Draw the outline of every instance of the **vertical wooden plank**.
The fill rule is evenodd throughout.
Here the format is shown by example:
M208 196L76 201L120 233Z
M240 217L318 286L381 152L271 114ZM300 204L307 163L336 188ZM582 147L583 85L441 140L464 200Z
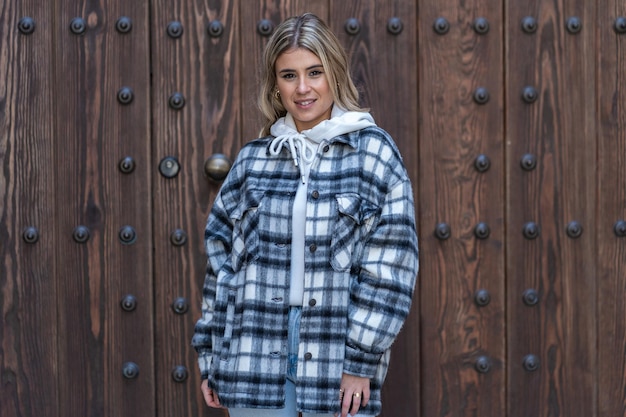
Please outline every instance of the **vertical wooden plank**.
M626 412L626 363L624 355L626 348L626 330L623 324L623 318L626 314L626 301L624 295L626 291L626 237L618 237L614 229L619 221L626 221L626 116L626 34L615 29L618 17L626 18L626 5L622 0L605 1L598 7L597 30L600 46L597 59L599 116L597 137L598 141L597 226L598 292L598 410L597 415L601 417L623 416Z
M507 199L507 263L508 393L508 416L595 415L596 323L596 253L594 249L596 236L595 211L596 180L595 79L595 3L582 0L557 1L536 0L525 2L508 2L507 19ZM527 222L536 222L540 232L534 239L525 237L522 232ZM577 238L568 238L567 229L572 220L582 224L582 235ZM537 168L526 171L519 164L525 154L535 155ZM568 18L578 16L582 25L579 33L571 33L566 29ZM536 101L527 104L521 97L526 85L536 88ZM524 33L521 22L528 15L537 20L535 32ZM537 291L538 303L530 306L523 303L523 293L530 289ZM537 368L522 366L527 355L535 355Z
M377 124L389 132L399 147L411 178L416 198L416 211L418 206L418 152L417 133L418 129L417 70L417 47L416 6L415 2L392 1L383 2L357 1L336 2L332 4L329 23L344 45L350 56L353 75L360 90L363 105L370 108ZM383 391L383 411L381 416L420 416L419 353L419 292L416 290L412 312L393 348L391 364ZM357 19L360 25L359 33L352 35L345 30L345 22L351 18ZM388 30L388 24L393 17L401 20L402 29L397 35Z
M248 70L240 66L240 2L232 1L152 0L151 4L152 16L152 62L153 156L150 163L155 173L154 183L155 314L156 378L157 408L162 415L194 416L203 415L222 416L224 411L207 408L202 399L197 357L191 346L195 321L199 318L206 261L203 242L204 228L210 207L220 184L205 175L204 162L217 154L222 154L232 161L240 145L241 127L240 78ZM169 178L159 173L160 162L167 157L174 157L181 168L175 177ZM175 92L183 95L185 105L177 110L168 103ZM172 21L181 24L182 35L176 38L167 33ZM175 380L177 366L187 372L187 378L181 381ZM177 232L184 239L177 241Z
M6 0L0 2L0 110L0 375L0 412L3 417L58 415L56 326L57 296L54 272L56 261L54 254L56 225L55 221L56 213L54 191L55 168L53 162L54 146L54 114L52 108L52 80L48 77L52 62L53 28L52 3L31 0L18 2ZM35 26L33 34L23 35L17 27L23 17L32 17ZM23 237L27 227L37 228L39 238L28 244Z
M155 415L153 356L151 214L150 123L148 6L142 2L110 1L104 6L96 2L75 0L55 3L56 76L54 80L56 102L55 161L59 232L56 238L56 255L60 260L54 273L58 284L59 320L59 375L59 416ZM116 31L116 21L121 15L132 19L132 30L125 34ZM127 312L122 310L120 302L126 294L132 294L137 300L136 310ZM137 165L133 172L123 175L118 164L126 156L132 157ZM133 89L134 99L125 106L118 101L117 94L125 86ZM123 376L124 364L131 362L138 366L139 374L130 380ZM79 244L72 236L78 226L84 226L89 232L89 239ZM71 22L77 17L83 19L83 34L74 34L70 29ZM131 226L136 235L124 233L130 240L122 244L121 231L124 226ZM74 21L73 28L81 28L80 22Z
M491 0L461 1L418 1L419 47L419 99L420 113L419 140L419 192L422 266L420 273L422 335L422 415L455 416L490 416L505 415L504 361L505 351L504 306L504 288L503 135L503 107L502 2ZM475 168L478 155L485 155L490 161L489 169L482 173ZM485 18L490 29L482 35L472 27L477 18ZM481 222L491 230L486 239L477 238L475 230ZM475 301L479 290L486 290L489 304L482 306ZM443 233L438 238L434 232L440 227L442 232L449 228L449 236Z

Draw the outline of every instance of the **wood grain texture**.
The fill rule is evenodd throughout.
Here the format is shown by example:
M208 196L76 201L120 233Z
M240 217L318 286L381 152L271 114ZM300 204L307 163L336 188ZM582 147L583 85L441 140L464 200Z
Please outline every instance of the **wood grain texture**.
M54 30L47 34L55 40L55 62L52 68L56 117L54 166L56 174L55 184L58 232L55 237L55 255L59 261L54 274L58 286L59 378L59 415L68 416L137 415L155 415L154 385L152 297L152 212L150 152L149 27L149 12L146 4L109 1L105 3L75 0L54 2ZM136 243L123 246L119 237L120 229L126 225L132 226L137 234ZM132 19L134 29L124 36L115 30L116 19L125 15ZM128 155L136 159L137 167L131 174L123 175L118 168L119 160ZM137 310L128 313L121 311L120 302L124 294L133 294L138 300ZM73 229L84 224L90 231L90 239L82 245L72 239ZM120 105L116 94L124 85L134 90L134 100L129 105ZM126 380L121 373L125 362L135 362L141 371L136 379ZM86 22L86 32L79 37L69 30L70 21L78 16Z
M352 73L360 92L363 106L370 108L377 124L389 132L399 147L413 184L417 210L419 203L418 195L417 122L418 107L417 92L417 50L416 5L408 2L396 1L381 2L369 1L332 2L329 23L342 42L349 55ZM383 410L381 416L420 416L420 382L419 355L420 347L418 290L416 292L412 311L393 349L390 369L383 390ZM403 31L396 36L388 32L387 25L392 17L399 17L403 24ZM359 33L353 36L345 31L345 22L350 18L356 18L362 27Z
M53 82L49 77L48 69L53 61L51 31L53 27L51 4L33 0L21 2L0 1L0 413L3 417L40 416L57 413L58 403L57 331L56 327L57 293L54 271L57 260L54 254L56 224L54 220L57 210L54 193L55 168L53 162L55 149L53 132L54 124L51 87ZM22 35L18 29L18 21L27 16L35 20L36 29L31 35ZM22 232L28 227L37 227L40 238L35 244L25 243Z
M504 357L505 336L504 321L504 203L502 170L503 166L503 74L501 2L493 1L460 2L450 0L437 2L418 1L419 64L419 194L422 267L420 273L422 415L427 416L493 416L505 414ZM473 166L479 154L486 154L492 163L490 169L481 175ZM485 17L490 24L490 32L480 36L471 27L477 17ZM478 307L474 302L474 295L480 288L489 291L491 301L486 307ZM438 223L448 223L452 234L448 240L438 240L433 233ZM474 235L474 229L479 222L485 222L492 231L487 240L479 240ZM490 97L486 104L477 104L473 98L474 92L481 87L486 88ZM441 17L449 22L449 32L438 35L433 29L434 22ZM474 367L481 356L487 357L491 367L488 373L480 374Z
M626 279L626 237L618 238L612 230L617 220L626 220L626 115L626 34L617 34L612 27L618 16L626 17L626 3L616 0L603 3L603 7L598 7L597 32L599 47L597 54L598 105L599 109L597 129L598 153L597 210L597 243L598 327L598 367L597 378L598 405L597 416L602 417L626 416L626 359L624 355L626 348L626 330L623 319L626 315Z
M223 411L209 409L204 403L200 389L200 378L196 354L190 345L196 320L200 317L202 290L206 265L203 237L209 210L220 184L207 178L204 171L204 162L215 154L223 154L233 162L241 143L241 99L240 28L239 5L236 1L211 2L207 1L155 1L151 1L152 58L152 166L157 167L162 158L169 156L177 158L180 164L180 173L174 178L166 178L157 174L152 185L154 194L155 306L155 357L157 410L165 415L192 416L204 415L221 416ZM185 96L185 106L180 110L171 109L167 100L176 91ZM179 296L189 302L189 312L177 315L171 306ZM172 371L175 366L184 366L189 372L189 378L181 383L173 380ZM172 21L178 21L184 29L181 38L168 37L167 27ZM183 246L175 246L169 238L178 228L186 233L187 241ZM211 36L208 30L209 24L220 21L224 30L220 36Z
M507 148L507 300L509 416L594 415L596 354L596 255L594 249L596 233L594 196L596 192L596 97L595 86L596 4L582 0L563 2L541 1L509 2L507 13ZM522 233L524 222L535 221L540 227L540 236L533 240L525 239ZM528 172L520 169L520 160L526 152L537 156L537 169ZM532 307L524 306L521 296L528 287L538 291L539 303ZM534 16L538 21L537 32L530 34L522 32L520 21L526 16ZM540 360L540 368L530 373L521 366L526 354L535 354ZM529 84L538 90L538 101L528 104L521 99L522 89ZM568 223L575 220L583 225L583 235L577 239L569 238L566 232ZM583 26L579 34L571 34L565 29L569 16L579 16Z

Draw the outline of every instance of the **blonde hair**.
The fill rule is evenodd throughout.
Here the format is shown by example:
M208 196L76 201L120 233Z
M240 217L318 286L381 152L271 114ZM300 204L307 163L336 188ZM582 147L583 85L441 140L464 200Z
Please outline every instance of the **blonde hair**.
M345 110L354 111L365 111L359 105L359 95L350 74L349 62L345 51L336 36L324 22L314 14L307 13L300 16L292 17L286 20L277 27L266 45L262 58L258 106L264 118L264 123L259 136L269 136L271 126L281 117L287 113L279 97L275 95L277 81L276 77L275 66L276 61L282 53L295 48L304 48L315 54L321 61L331 90L333 94L335 104Z

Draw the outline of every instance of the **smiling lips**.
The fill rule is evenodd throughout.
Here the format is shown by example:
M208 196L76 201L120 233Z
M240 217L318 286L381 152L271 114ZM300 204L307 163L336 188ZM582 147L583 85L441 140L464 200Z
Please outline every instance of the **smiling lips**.
M315 100L311 99L309 100L303 100L295 101L296 104L302 107L306 107L315 102Z

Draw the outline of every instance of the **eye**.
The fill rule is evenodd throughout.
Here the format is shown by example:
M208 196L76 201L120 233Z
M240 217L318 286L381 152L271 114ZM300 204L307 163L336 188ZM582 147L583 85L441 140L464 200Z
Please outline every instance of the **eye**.
M295 74L291 73L285 73L281 75L281 78L286 79L291 79L295 78Z
M320 70L313 70L310 72L310 76L315 77L322 75L324 73Z

